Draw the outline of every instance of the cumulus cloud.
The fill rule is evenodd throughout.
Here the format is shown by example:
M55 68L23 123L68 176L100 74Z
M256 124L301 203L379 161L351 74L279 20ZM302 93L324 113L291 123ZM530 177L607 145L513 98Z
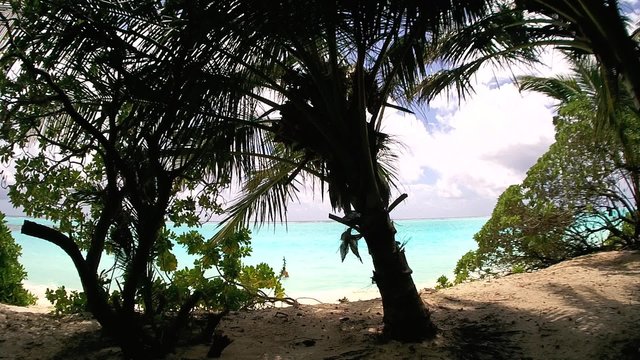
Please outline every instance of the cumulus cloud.
M517 173L524 173L533 165L534 165L539 156L546 151L549 145L546 138L541 138L539 142L534 144L518 144L506 149L501 150L494 154L487 154L486 157L487 160L496 162L507 168L512 170Z
M489 68L484 69L476 75L475 95L460 100L443 95L431 103L428 112L432 118L420 119L415 116L398 112L388 112L383 124L383 130L395 136L405 146L395 149L401 153L398 164L402 190L408 192L410 196L406 203L394 215L401 217L435 217L488 215L493 207L497 198L507 186L521 182L528 169L548 148L554 138L554 129L552 123L555 102L539 94L519 91L513 80L513 76L532 73L542 76L549 76L567 71L568 67L559 54L549 51L541 55L543 65L536 68L514 68L507 71Z

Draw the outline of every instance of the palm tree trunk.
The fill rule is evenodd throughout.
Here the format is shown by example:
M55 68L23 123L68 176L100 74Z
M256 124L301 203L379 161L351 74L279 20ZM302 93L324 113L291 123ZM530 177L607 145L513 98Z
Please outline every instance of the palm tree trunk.
M389 339L410 342L424 340L435 336L437 329L430 319L430 313L422 301L414 284L404 251L395 240L395 229L386 210L382 209L363 216L360 229L367 243L375 267L373 279L378 287L382 298L384 317L384 336Z

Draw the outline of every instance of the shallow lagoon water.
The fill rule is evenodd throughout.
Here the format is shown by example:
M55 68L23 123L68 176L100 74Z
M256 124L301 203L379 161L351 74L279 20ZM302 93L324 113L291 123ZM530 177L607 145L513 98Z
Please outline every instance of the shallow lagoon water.
M376 286L371 283L372 263L362 239L359 247L363 263L350 253L342 263L339 255L340 235L345 229L344 225L329 221L317 222L290 222L285 225L268 225L252 230L252 242L253 254L244 261L248 264L267 262L277 273L281 268L284 257L289 277L282 282L288 295L295 298L309 297L330 303L345 296L351 300L379 297ZM488 219L484 218L473 218L397 220L395 224L398 231L396 239L405 245L408 262L413 271L414 280L418 288L433 287L438 277L443 274L451 278L457 261L466 252L477 247L472 237ZM29 275L25 285L41 295L46 287L53 288L63 285L69 289L81 289L80 281L71 261L61 249L45 241L20 234L19 229L25 218L6 217L15 240L23 247L21 261ZM191 266L193 259L182 249L176 246L175 251L180 267ZM215 234L217 223L206 223L200 230L206 237ZM109 259L105 259L102 264L107 268Z

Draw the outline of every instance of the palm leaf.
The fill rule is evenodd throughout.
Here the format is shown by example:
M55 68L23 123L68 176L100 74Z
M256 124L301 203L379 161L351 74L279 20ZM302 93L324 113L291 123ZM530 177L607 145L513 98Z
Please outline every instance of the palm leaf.
M363 262L358 250L358 245L357 240L354 239L348 243L351 251L360 261L361 263ZM344 262L344 255L342 259Z
M523 76L518 78L519 89L522 91L533 91L538 92L557 100L562 101L570 101L581 97L580 87L576 79L564 76L560 76L556 78L549 78L530 76Z
M341 259L341 260L343 263L349 250L349 243L345 241L342 241L339 248Z
M362 238L362 235L351 235L353 228L349 227L348 229L344 231L341 235L341 243L339 249L341 256L341 260L343 263L349 250L362 262L362 259L359 253L357 243L360 238Z
M253 170L243 185L241 195L227 210L230 215L221 222L220 228L213 238L213 242L225 237L245 226L252 220L256 224L261 224L267 221L274 222L281 222L286 220L287 205L289 201L296 200L299 180L291 176L295 173L301 173L300 176L307 176L311 174L319 175L312 169L301 165L302 155L285 152L280 152L279 156L267 156L266 168Z

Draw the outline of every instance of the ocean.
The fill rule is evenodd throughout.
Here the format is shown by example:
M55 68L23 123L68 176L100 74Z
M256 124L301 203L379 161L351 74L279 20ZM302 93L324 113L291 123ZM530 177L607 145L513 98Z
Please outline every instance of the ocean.
M361 300L379 297L378 289L371 281L373 267L364 240L360 240L359 248L363 264L350 252L342 263L339 252L340 236L345 229L344 225L330 221L315 222L290 222L285 225L268 224L251 230L253 254L243 261L247 264L268 263L277 273L281 269L284 257L289 277L283 280L286 294L303 302L312 303L316 301L334 302L346 296L350 300ZM489 218L470 218L398 220L394 223L397 229L396 240L405 244L408 262L413 271L413 278L418 288L433 287L438 277L445 274L451 280L457 260L466 252L477 248L473 236ZM20 234L20 227L25 218L7 216L7 221L16 242L22 246L21 261L28 275L25 285L40 297L39 304L48 304L43 295L46 288L56 288L63 285L68 289L81 289L79 278L71 261L62 250L48 242ZM182 247L176 246L174 250L178 259L179 268L192 265L193 260ZM208 237L216 231L217 223L206 223L199 230Z

